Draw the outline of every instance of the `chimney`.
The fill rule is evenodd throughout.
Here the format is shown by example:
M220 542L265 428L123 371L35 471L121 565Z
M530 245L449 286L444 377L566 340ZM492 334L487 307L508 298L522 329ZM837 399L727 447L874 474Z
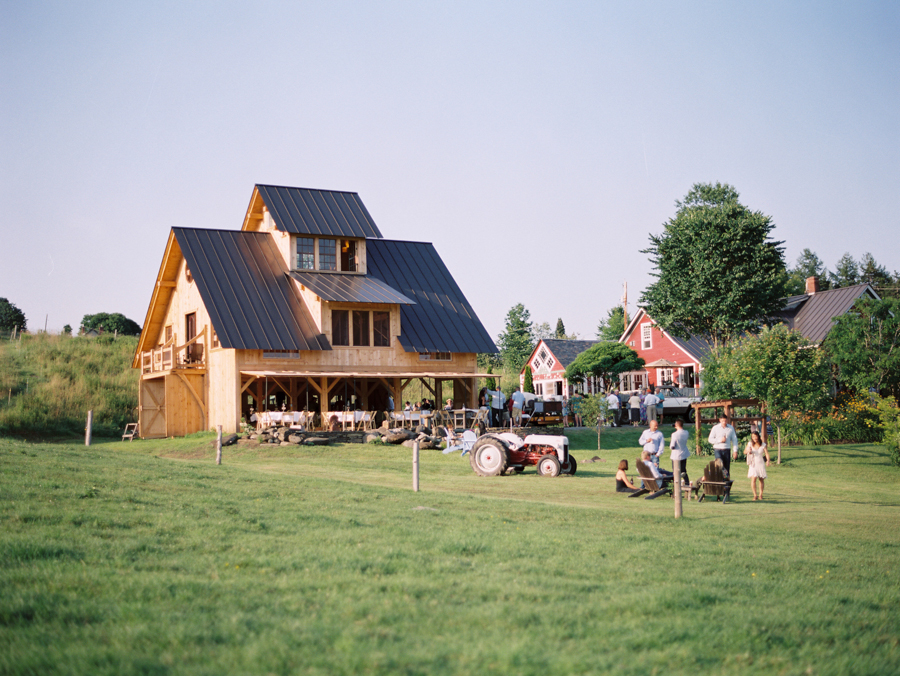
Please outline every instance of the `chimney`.
M819 291L819 282L817 276L813 276L806 279L806 293L810 295L814 294Z

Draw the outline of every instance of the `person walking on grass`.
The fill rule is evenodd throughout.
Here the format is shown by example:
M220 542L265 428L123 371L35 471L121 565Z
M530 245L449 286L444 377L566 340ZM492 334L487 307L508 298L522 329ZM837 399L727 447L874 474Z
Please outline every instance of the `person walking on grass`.
M661 400L654 394L652 389L648 388L647 394L644 400L644 404L646 411L648 423L657 421L658 410L657 407Z
M676 429L672 434L670 440L671 458L673 469L673 475L682 477L685 484L689 485L690 483L686 470L686 462L690 454L687 444L689 437L689 432L683 429L683 423L680 419L676 419L674 425Z
M729 419L725 414L719 417L719 424L713 426L708 438L708 442L713 445L714 452L716 459L722 460L723 468L730 474L730 463L732 458L737 459L738 441L734 428L729 423ZM728 453L730 447L731 454Z
M632 394L628 401L630 412L630 421L632 426L636 426L639 425L641 418L640 412L641 408L641 399L638 393L640 391L637 391L633 394Z
M750 478L751 487L754 497L754 501L762 501L763 495L767 475L766 468L770 463L770 459L766 445L762 441L760 434L755 431L751 433L751 438L747 445L745 452L749 468L748 473L748 478Z
M611 427L617 427L619 409L621 402L615 390L611 390L607 398L607 404L610 423Z

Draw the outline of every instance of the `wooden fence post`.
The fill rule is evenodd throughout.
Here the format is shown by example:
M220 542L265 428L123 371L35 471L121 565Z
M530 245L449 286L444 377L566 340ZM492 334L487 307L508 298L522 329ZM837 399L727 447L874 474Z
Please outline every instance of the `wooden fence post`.
M675 483L674 508L674 515L676 519L681 518L683 513L682 510L682 485L681 474L679 471L674 478ZM679 466L680 468L680 461Z
M217 425L217 434L216 447L217 451L216 458L216 464L221 466L222 454L222 425Z
M419 442L415 441L413 445L413 492L419 492Z
M89 409L87 417L87 424L85 430L85 446L91 446L92 430L92 425L93 411Z

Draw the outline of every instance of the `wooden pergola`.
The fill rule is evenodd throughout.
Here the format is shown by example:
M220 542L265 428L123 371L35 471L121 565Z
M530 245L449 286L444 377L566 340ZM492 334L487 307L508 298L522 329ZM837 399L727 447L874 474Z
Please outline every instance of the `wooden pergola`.
M702 423L717 423L719 416L718 412L720 408L731 422L757 422L763 443L767 445L767 420L765 403L755 399L727 399L725 400L697 402L692 404L695 415L696 441L696 454L700 456L701 428ZM757 416L734 417L734 411L736 407L747 408L757 408L761 413ZM702 410L706 409L713 409L714 417L710 418L702 418Z

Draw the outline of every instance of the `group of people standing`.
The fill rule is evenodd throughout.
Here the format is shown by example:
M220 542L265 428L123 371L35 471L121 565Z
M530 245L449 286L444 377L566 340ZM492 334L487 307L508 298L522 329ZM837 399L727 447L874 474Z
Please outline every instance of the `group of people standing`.
M662 420L663 415L665 395L659 387L654 392L653 388L642 388L634 392L627 401L630 415L631 426L646 425L651 421L657 421Z
M659 465L665 443L665 439L657 420L651 419L648 423L648 429L643 432L638 442L642 447L640 462L644 462L656 479L669 480L679 475L685 485L690 485L686 464L690 452L688 448L689 431L685 430L681 420L676 420L669 444L672 471L661 469ZM751 487L754 501L762 500L767 476L766 468L771 463L768 451L758 431L753 430L745 450ZM707 440L712 444L717 464L721 464L725 477L730 478L731 459L737 459L738 443L736 432L726 416L721 416L718 424L713 427ZM639 490L627 477L628 461L623 459L619 464L616 476L616 492L632 493Z

